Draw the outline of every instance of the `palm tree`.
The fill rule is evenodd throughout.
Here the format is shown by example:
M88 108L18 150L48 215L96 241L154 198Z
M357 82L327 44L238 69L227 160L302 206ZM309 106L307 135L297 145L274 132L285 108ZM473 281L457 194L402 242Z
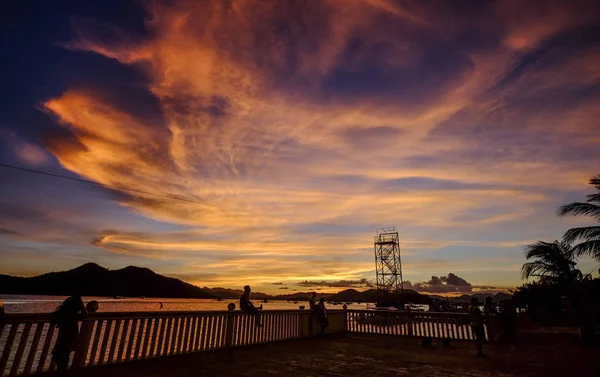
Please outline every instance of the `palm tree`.
M591 178L589 183L595 187L598 192L588 195L586 202L576 202L561 206L557 212L559 216L571 215L576 216L582 215L591 216L599 225L584 227L580 227L569 229L563 237L563 241L573 245L573 250L576 256L591 256L600 260L600 175Z
M526 259L531 261L522 265L522 278L527 279L531 277L538 277L542 283L570 284L582 279L582 273L576 267L576 257L572 247L568 243L556 241L550 243L539 241L534 244L528 245L525 250Z

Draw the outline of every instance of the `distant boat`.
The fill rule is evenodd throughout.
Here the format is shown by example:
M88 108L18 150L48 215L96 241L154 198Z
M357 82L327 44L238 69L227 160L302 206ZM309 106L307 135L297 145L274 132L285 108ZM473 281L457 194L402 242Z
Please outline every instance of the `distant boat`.
M141 296L138 298L142 299L145 299L145 296Z
M265 297L263 301L264 303L268 303L268 299Z
M297 300L292 303L297 304L298 304L298 301Z
M114 296L111 298L116 299L120 299L123 297L121 296Z
M219 300L219 302L223 300L223 298L222 297L218 297L217 300L218 302Z

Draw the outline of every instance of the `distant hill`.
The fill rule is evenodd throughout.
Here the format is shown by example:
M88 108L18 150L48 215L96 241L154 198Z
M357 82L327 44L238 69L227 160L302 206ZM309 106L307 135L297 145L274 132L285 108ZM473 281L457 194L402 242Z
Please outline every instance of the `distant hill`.
M311 296L311 292L293 292L295 293L284 294L273 296L274 301L275 300L280 300L301 301L307 301L309 300ZM319 300L317 299L323 298L327 300L330 295L319 293L317 293L316 299Z
M243 290L239 289L233 289L217 287L214 288L204 287L202 289L210 293L214 296L226 299L238 299L243 294ZM261 300L265 298L269 299L273 296L260 292L251 292L251 299L256 300Z
M513 298L512 294L505 293L499 292L495 294L475 293L471 295L466 294L456 297L452 297L446 298L445 296L435 295L428 295L432 298L444 301L450 301L455 302L466 303L470 302L472 297L476 297L480 302L484 302L485 298L491 296L494 302L499 302Z
M58 295L72 295L76 294L88 296L159 297L170 298L214 298L212 294L200 288L175 278L165 277L145 268L130 266L117 270L109 270L94 263L88 263L74 269L61 272L54 272L32 277L17 277L6 275L0 275L0 293L9 294Z
M260 292L251 292L251 300L261 300L265 299L272 300L289 300L308 301L310 294L309 292L296 292L288 294L274 295L270 295ZM238 299L243 294L243 290L239 289L233 289L218 287L212 288L206 287L201 288L216 297L220 297L226 299ZM329 296L321 294L317 294L317 299L323 297L327 298Z
M373 289L360 292L354 289L348 289L326 297L328 301L351 302L355 302L359 301L366 302L377 302L377 291ZM432 299L413 290L407 290L402 291L399 296L399 301L416 304L428 304L432 302Z

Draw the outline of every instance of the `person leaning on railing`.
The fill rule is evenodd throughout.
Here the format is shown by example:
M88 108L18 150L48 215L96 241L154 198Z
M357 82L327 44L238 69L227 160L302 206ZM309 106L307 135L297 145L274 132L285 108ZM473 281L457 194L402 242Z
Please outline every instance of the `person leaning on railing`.
M59 330L55 346L52 352L52 360L56 365L58 373L64 373L68 368L69 358L77 343L79 335L79 331L78 320L87 315L86 309L82 301L81 296L70 296L51 314L51 326L56 326Z

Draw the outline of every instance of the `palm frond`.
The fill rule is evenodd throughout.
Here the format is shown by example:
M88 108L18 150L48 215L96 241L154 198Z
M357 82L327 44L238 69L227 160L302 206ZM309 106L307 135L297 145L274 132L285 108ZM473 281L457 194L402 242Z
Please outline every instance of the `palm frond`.
M532 276L532 274L534 267L534 262L527 262L523 264L521 271L521 278L524 279L530 279L528 278Z
M560 207L557 212L557 216L563 216L570 215L574 216L581 215L587 215L591 216L600 222L600 205L596 205L591 203L574 202Z
M583 227L571 228L565 233L562 240L568 243L573 243L579 240L586 240L588 241L596 239L600 240L600 226L592 226L588 227Z
M521 275L522 279L527 279L531 277L536 277L545 282L570 282L575 280L579 277L576 272L576 263L575 256L571 247L568 243L556 241L551 243L540 241L525 247L525 256L529 262L524 263L521 270Z
M596 187L597 190L600 190L600 175L596 175L590 179L589 184L590 184Z
M573 251L578 257L582 257L589 256L600 260L600 239L597 240L585 241L573 246Z
M596 204L596 203L600 204L600 193L595 193L597 194L591 194L587 195L587 200L585 200L589 203Z

